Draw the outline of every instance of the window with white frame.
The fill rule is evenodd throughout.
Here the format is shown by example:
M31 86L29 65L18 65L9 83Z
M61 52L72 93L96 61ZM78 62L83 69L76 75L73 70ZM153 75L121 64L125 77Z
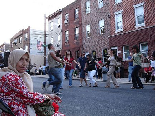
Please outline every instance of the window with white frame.
M86 37L89 38L90 36L90 25L87 25L86 28Z
M135 11L135 17L136 23L136 27L145 26L144 19L144 5L143 7L144 3L139 3L141 4L134 5Z
M148 44L146 43L141 43L140 46L140 51L143 55L145 57L149 56L148 55Z
M58 18L58 29L60 26L60 18Z
M86 14L90 13L90 1L88 0L86 3Z
M103 6L103 0L98 0L98 4L99 8L102 8Z
M50 23L50 30L53 30L53 23L54 25L53 21L51 22Z
M19 37L19 43L22 43L22 37Z
M54 40L53 36L52 38L51 36L51 44L53 44Z
M123 25L122 14L122 10L118 12L115 12L115 31L116 33L122 31L123 31Z
M79 16L78 15L79 12L77 7L74 12L75 12L75 18L76 20Z
M117 4L122 2L122 0L115 0L116 5Z
M65 43L68 43L69 41L69 31L65 31Z
M65 15L65 19L64 23L67 24L69 21L69 14L67 12Z
M123 46L123 61L127 60L130 53L129 52L129 46Z
M61 43L61 39L59 34L58 37L58 42L57 47L59 47Z
M99 24L100 34L104 34L105 30L104 29L104 20L103 19L99 21Z
M79 27L76 27L75 30L75 35L74 39L77 40L78 40L79 36Z

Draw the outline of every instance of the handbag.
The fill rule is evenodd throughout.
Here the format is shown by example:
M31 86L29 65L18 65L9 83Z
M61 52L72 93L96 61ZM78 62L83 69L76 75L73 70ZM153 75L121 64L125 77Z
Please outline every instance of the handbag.
M54 111L54 107L53 107L50 99L45 100L43 103L40 103L33 105L33 107L35 111L35 112L37 115L38 116L52 116L55 112Z

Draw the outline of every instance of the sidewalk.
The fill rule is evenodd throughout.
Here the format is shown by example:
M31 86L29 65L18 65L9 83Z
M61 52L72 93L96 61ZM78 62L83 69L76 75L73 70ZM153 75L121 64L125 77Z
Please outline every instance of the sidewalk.
M125 84L130 84L133 82L128 82L128 78L120 78L116 79L118 83ZM49 76L47 75L31 75L31 77L36 77L45 78L49 78ZM142 83L145 84L155 85L155 81L154 80L151 84L151 82L145 83L143 78L141 78ZM79 80L81 79L77 76L73 76L73 78L71 79L75 80ZM103 79L96 79L94 76L94 80L95 78L97 82L103 82ZM85 78L88 80L89 80L87 77Z

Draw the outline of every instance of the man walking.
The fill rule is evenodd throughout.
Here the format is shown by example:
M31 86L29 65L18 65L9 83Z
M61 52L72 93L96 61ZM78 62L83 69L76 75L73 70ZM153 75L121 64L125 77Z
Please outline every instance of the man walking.
M61 94L59 91L62 81L63 75L61 67L61 62L64 66L64 64L63 60L60 60L60 58L56 57L55 50L54 46L52 44L48 44L49 53L48 56L49 71L49 73L50 71L49 76L50 77L54 76L53 81L50 81L49 85L53 85L53 87L52 92L53 92L58 95Z
M82 86L83 78L86 84L87 87L87 82L85 76L85 65L87 61L87 57L86 59L85 54L83 51L83 53L79 59L80 67L80 83L79 87L82 87L83 85Z

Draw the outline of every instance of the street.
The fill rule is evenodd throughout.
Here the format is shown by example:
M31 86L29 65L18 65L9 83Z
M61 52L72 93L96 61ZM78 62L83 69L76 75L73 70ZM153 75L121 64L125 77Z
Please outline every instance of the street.
M105 82L97 82L99 87L89 87L87 86L79 87L79 80L73 80L73 85L70 89L68 86L68 80L64 80L63 84L63 88L61 91L63 94L59 96L62 98L62 103L59 104L60 108L59 111L63 113L67 116L155 116L155 90L152 90L155 86L150 84L144 85L144 89L131 89L129 88L133 85L129 84L121 84L120 82L120 88L114 88L112 82L111 84L111 88L104 88L105 84ZM47 80L47 78L39 77L32 77L34 85L34 91L35 91L43 93L51 93L52 86L51 86L46 90L42 90L42 82Z

